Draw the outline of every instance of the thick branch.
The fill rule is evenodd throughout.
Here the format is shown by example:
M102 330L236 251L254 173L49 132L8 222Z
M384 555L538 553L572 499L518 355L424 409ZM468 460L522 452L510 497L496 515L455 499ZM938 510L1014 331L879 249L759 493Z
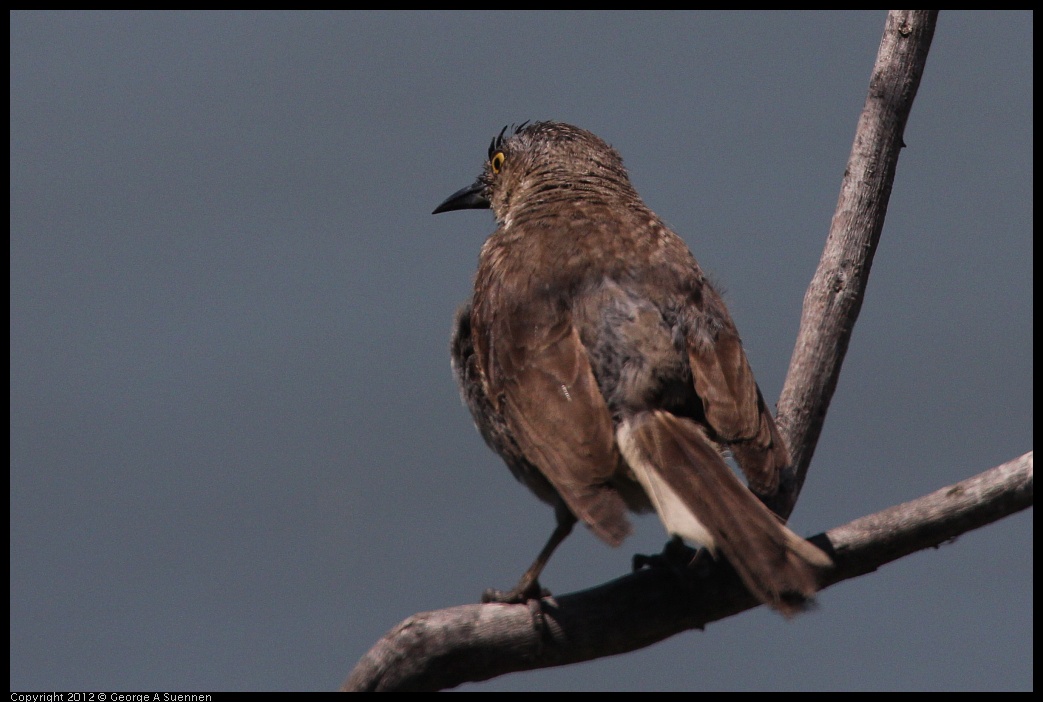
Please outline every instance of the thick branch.
M890 10L845 173L838 201L820 263L805 296L800 327L791 362L778 405L778 424L794 458L794 474L784 480L780 494L770 506L786 518L792 511L818 441L865 292L872 263L883 226L907 119L921 79L936 24L937 11Z
M473 604L414 615L390 631L361 660L344 685L344 690L429 690L450 688L465 682L483 680L511 672L563 665L635 650L688 629L697 628L760 605L744 588L726 564L707 562L693 570L660 568L639 571L592 589L521 605ZM824 575L823 587L865 574L915 551L938 546L966 532L1029 507L1033 498L1033 453L1029 453L996 468L923 497L857 520L810 539L831 552L836 567Z

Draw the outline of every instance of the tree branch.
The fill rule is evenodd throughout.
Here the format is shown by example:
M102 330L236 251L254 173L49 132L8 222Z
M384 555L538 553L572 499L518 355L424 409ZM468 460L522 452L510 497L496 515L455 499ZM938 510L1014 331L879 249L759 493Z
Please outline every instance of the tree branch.
M517 605L473 604L413 615L386 634L360 661L343 686L344 691L432 690L450 688L469 681L479 681L512 672L564 665L635 650L689 629L695 629L760 605L723 561L689 569L654 568L639 571L589 590ZM1033 497L1033 456L1032 452L983 473L925 496L854 521L810 539L833 555L835 568L824 575L823 588L869 572L918 550L941 545L961 534L1031 506Z
M865 101L824 250L805 297L800 326L789 369L778 404L778 426L791 450L794 471L781 481L779 494L768 502L775 512L787 518L792 512L812 458L839 375L848 344L863 301L870 270L882 230L903 139L905 126L922 76L936 24L938 11L890 10Z

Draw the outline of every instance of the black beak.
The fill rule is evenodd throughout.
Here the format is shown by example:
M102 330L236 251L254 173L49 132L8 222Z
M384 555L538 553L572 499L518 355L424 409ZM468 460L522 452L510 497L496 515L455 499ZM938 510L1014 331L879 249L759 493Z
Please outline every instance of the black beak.
M485 185L480 180L456 192L450 196L431 213L436 214L449 211L467 209L489 209L491 204L484 194Z

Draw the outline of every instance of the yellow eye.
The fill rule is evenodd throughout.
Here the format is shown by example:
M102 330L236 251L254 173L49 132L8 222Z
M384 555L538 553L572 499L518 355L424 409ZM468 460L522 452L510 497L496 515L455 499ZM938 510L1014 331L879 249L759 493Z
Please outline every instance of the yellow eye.
M493 173L498 173L502 167L505 161L505 156L502 151L494 154L490 160L490 163Z

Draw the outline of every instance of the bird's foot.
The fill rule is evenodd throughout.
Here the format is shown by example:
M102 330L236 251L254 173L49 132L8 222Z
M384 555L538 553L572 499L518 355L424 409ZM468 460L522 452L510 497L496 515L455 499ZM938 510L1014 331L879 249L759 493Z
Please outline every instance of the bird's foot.
M491 588L484 591L481 599L482 603L520 604L532 600L538 600L551 595L550 591L542 587L537 579L529 583L520 583L509 592Z
M637 571L643 568L669 568L675 570L680 570L695 565L700 558L702 550L698 551L684 544L681 538L675 536L665 545L661 553L649 555L643 554L634 554L632 562L632 570Z

